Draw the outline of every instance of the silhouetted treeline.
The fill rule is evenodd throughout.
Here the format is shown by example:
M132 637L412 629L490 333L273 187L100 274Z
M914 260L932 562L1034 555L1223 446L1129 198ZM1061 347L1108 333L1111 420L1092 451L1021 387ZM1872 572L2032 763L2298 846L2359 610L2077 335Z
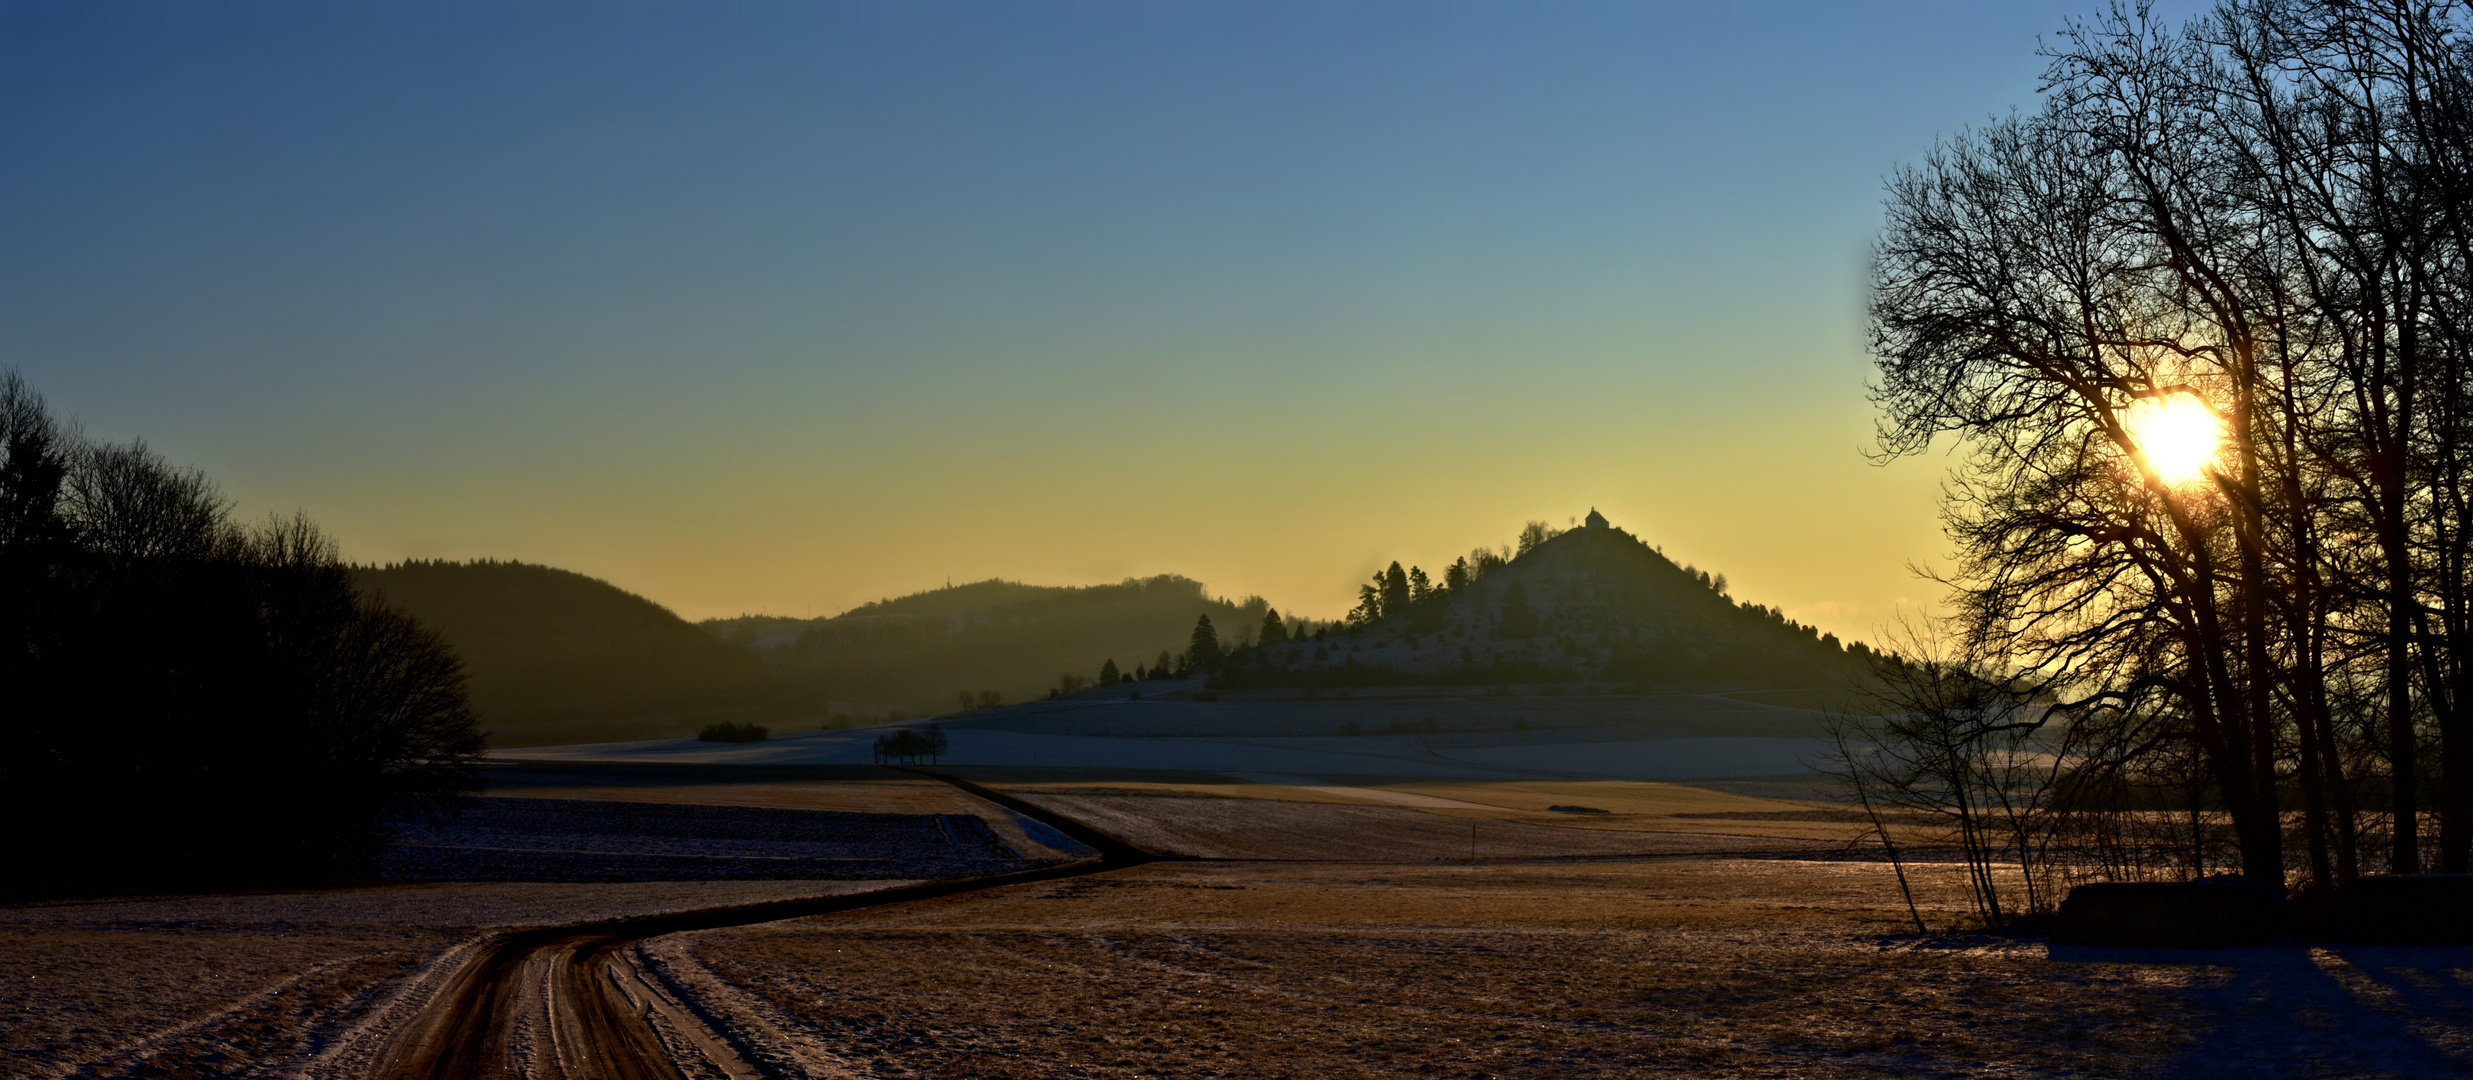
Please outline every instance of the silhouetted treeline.
M1217 628L1207 613L1199 616L1187 637L1187 649L1176 654L1163 650L1150 665L1120 668L1112 657L1103 661L1095 680L1070 672L1060 676L1048 696L1076 693L1085 689L1156 680L1223 677L1232 657L1253 655L1255 651L1330 630L1328 623L1318 628L1311 620L1287 619L1257 599L1248 601L1246 611L1260 605L1263 612L1251 641L1240 638L1233 647L1223 644ZM973 707L965 694L964 709Z
M2295 868L2316 888L2365 872L2473 871L2473 647L2473 541L2473 19L2466 4L2227 0L2180 29L2120 7L2053 40L2042 107L1952 139L1892 181L1876 270L1872 316L1883 451L1920 454L1944 434L1967 444L1944 507L1956 550L1950 669L1996 687L1957 729L1998 744L2018 724L2039 730L2035 754L2071 746L2061 777L2098 809L2145 788L2186 789L2189 809L2177 874L2227 865L2277 888ZM2142 423L2168 407L2218 431L2222 447L2190 475L2176 475L2141 449ZM2230 851L2210 851L2207 837L2219 820L2231 833ZM2156 824L2095 815L2102 828ZM2013 708L2049 696L2057 708Z
M746 743L766 741L769 737L769 729L760 725L741 723L721 722L706 726L698 732L697 737L700 741L734 743Z
M405 615L358 593L332 542L303 517L239 526L207 477L168 465L141 443L93 444L62 426L15 372L0 373L0 391L0 655L0 808L10 833L0 884L15 889L296 880L365 868L378 852L380 814L410 801L464 791L481 747L457 658L437 636Z

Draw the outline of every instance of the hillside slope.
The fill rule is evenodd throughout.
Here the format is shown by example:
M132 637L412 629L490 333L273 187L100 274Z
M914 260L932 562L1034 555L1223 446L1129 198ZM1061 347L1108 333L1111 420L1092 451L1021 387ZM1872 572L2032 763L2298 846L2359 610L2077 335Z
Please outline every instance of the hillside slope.
M515 562L411 562L355 569L357 583L439 631L462 657L471 675L470 690L496 746L659 737L689 733L712 720L776 715L795 710L797 701L758 657L723 644L658 604L583 574Z
M1847 647L1766 607L1736 602L1721 592L1723 582L1682 567L1635 537L1596 518L1595 525L1556 535L1464 586L1435 592L1401 610L1325 637L1259 649L1236 659L1220 680L1229 685L1375 685L1405 682L1485 683L1604 682L1715 690L1843 686L1865 674L1864 646Z
M1209 596L1201 583L1171 574L1095 587L1048 587L993 580L944 588L872 603L831 618L800 621L761 617L708 621L700 625L720 639L747 646L795 684L839 700L869 702L916 711L950 711L961 693L997 692L1010 702L1042 695L1067 672L1088 680L1107 658L1126 671L1154 663L1160 652L1182 653L1199 616L1209 615L1223 640L1250 640L1264 618L1265 603L1257 597L1240 604Z

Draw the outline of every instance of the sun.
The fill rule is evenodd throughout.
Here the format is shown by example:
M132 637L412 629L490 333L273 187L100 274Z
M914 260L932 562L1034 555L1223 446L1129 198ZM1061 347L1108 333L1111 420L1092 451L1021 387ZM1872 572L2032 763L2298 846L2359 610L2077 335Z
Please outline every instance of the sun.
M2176 485L2201 477L2214 458L2222 438L2222 424L2198 397L2185 392L2138 400L2125 411L2124 424L2139 453L2165 482Z

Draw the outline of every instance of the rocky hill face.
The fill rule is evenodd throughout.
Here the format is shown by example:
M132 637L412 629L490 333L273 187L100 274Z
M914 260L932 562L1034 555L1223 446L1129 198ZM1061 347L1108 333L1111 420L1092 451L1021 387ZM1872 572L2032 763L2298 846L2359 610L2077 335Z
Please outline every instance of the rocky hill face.
M1723 581L1681 566L1622 529L1599 525L1561 533L1469 582L1389 604L1378 616L1347 630L1256 650L1235 659L1224 679L1231 685L1374 685L1409 682L1484 683L1596 682L1724 689L1841 685L1865 671L1863 646L1849 648L1771 608L1735 602L1723 593Z

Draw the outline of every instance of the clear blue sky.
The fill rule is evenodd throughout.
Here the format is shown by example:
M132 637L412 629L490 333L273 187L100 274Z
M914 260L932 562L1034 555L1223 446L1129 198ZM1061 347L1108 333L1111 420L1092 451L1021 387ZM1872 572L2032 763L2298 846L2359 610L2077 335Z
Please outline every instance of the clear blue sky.
M1428 563L1590 507L1737 583L1737 593L1859 637L1899 603L1929 598L1904 567L1940 552L1930 508L1938 461L1884 470L1864 465L1862 274L1884 174L1958 127L2033 101L2037 39L2089 3L1470 4L927 3L640 7L540 1L512 6L0 3L0 353L95 435L148 441L215 474L247 511L307 509L361 558L517 556L603 575L691 614L830 611L883 594L994 574L1067 584L1170 569L1311 614L1337 615L1361 573L1394 556Z

